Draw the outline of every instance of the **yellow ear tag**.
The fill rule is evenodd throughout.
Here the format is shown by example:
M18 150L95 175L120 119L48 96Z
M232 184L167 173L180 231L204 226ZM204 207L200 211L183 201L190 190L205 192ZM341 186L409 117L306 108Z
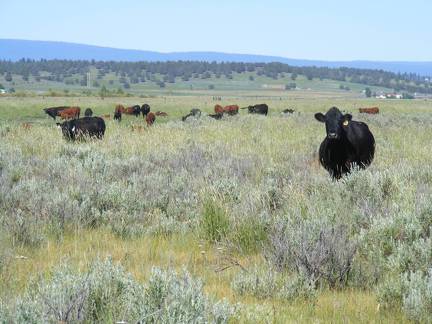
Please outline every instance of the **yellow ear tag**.
M348 126L349 122L348 120L345 120L343 123L344 126Z

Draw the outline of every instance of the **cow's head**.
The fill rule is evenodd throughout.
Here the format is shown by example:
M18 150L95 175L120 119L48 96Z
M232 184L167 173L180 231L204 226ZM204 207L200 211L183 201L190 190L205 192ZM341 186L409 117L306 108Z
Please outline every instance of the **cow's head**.
M61 129L64 137L68 139L73 139L74 137L75 126L71 124L70 120L65 122L61 123L56 123L57 127Z
M321 113L316 113L315 116L316 119L321 122L324 122L326 126L327 138L332 139L338 139L342 137L345 131L345 127L347 127L352 119L352 115L348 114L343 114L337 107L332 107L325 115Z
M150 111L150 106L147 104L143 104L141 107L141 111L143 115L143 117L149 113Z

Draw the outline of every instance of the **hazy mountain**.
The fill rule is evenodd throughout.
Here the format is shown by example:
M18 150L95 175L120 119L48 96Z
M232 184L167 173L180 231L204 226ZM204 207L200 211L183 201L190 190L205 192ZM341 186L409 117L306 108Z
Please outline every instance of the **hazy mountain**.
M241 54L237 54L214 52L179 52L163 53L151 51L120 49L64 42L0 39L0 59L16 61L22 58L41 59L97 60L130 61L158 61L181 60L215 61L252 62L279 62L289 64L295 66L309 66L346 67L369 69L380 69L395 72L401 72L416 73L421 75L432 76L432 61L428 62L396 62L374 61L324 61L295 59L273 56Z

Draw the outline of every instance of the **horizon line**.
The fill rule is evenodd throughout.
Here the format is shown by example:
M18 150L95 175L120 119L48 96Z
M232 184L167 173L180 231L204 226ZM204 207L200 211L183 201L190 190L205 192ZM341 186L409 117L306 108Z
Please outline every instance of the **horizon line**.
M308 58L297 58L281 56L280 55L262 54L238 53L221 51L209 50L202 50L180 51L170 51L168 52L151 50L131 48L123 48L112 46L98 45L85 43L81 43L69 41L50 40L32 39L10 38L0 38L0 40L13 41L43 42L50 43L57 43L78 45L117 50L124 51L151 52L161 54L174 54L203 53L216 54L237 55L258 56L275 58L282 59L302 61L318 62L331 63L352 63L356 62L375 63L420 63L418 64L427 63L432 63L432 58L430 61L402 60L383 60L363 59L341 60L310 59Z

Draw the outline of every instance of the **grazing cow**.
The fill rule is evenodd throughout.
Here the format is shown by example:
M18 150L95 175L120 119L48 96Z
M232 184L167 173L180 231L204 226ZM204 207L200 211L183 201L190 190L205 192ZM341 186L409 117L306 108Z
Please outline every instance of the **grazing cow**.
M54 107L48 108L43 109L43 111L55 120L57 116L61 116L60 115L59 113L63 110L64 110L71 107L68 106L62 106L58 107Z
M227 113L227 114L232 116L238 114L239 109L238 105L230 105L223 107L221 105L217 104L214 108L215 114L222 114Z
M138 117L140 115L141 111L141 107L139 105L135 105L135 106L125 108L124 111L121 112L128 115L135 115L133 116Z
M267 115L268 113L268 106L265 104L258 104L256 105L252 105L244 108L248 108L248 112L251 114L258 114Z
M120 105L116 105L115 109L115 113L118 112L122 113L120 114L133 115L137 117L140 114L141 110L140 106L138 105L137 105L130 107L125 108L124 106L119 104Z
M93 112L91 108L87 108L84 113L85 117L91 117L93 114Z
M374 114L378 114L379 112L379 108L377 107L372 107L370 108L359 108L359 112L361 113Z
M62 130L63 136L67 139L72 141L77 140L85 139L87 137L95 137L101 139L103 138L106 129L104 120L99 117L83 117L85 118L76 119L57 124Z
M286 109L281 112L284 114L289 114L287 113L292 114L296 111L293 109Z
M114 113L114 120L118 120L116 121L120 122L122 118L122 114L120 110L116 111Z
M193 116L200 117L201 115L201 110L197 108L193 108L193 110L192 108L190 112Z
M143 117L144 119L145 117L150 111L150 106L148 104L144 104L141 106L141 110Z
M117 112L124 113L125 109L125 107L123 105L119 104L115 106L115 111L113 112Z
M149 112L146 116L146 122L148 126L151 126L155 121L156 117L154 113L153 112Z
M225 106L224 109L224 113L226 113L231 116L238 114L239 110L239 106L237 105L228 105L230 106Z
M200 117L201 115L201 110L197 108L192 108L194 109L191 109L190 113L182 117L182 121L185 121L188 117L192 116L196 117Z
M321 165L325 168L334 179L339 179L345 174L350 172L351 168L355 165L363 169L370 165L374 157L375 147L375 140L366 123L353 121L351 114L342 114L338 108L332 107L325 115L321 113L315 114L315 118L319 121L325 123L327 136L321 144L319 151L319 157Z
M158 111L155 113L156 116L167 117L168 115L166 112Z
M209 114L208 116L214 119L218 120L222 119L223 115L223 113L218 113L214 114Z
M214 106L214 110L215 114L222 114L224 113L224 109L221 105L217 104Z
M75 119L80 117L80 108L78 107L71 107L60 111L59 114L62 120L69 119Z

